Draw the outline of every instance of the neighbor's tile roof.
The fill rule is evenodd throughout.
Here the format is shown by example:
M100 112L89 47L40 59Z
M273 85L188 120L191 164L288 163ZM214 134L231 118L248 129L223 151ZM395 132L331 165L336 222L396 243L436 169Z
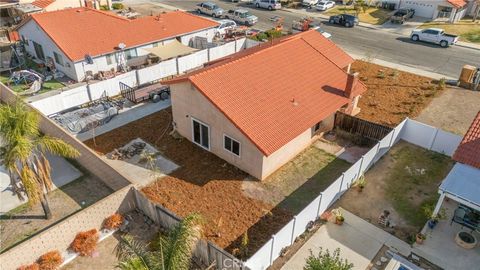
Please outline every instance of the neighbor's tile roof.
M35 0L37 1L33 1L32 4L33 5L43 9L47 7L51 4L55 2L55 0Z
M115 49L120 43L124 43L127 48L150 43L217 26L219 24L211 20L181 11L177 11L161 14L157 16L149 16L131 20L109 13L89 8L72 8L63 10L34 14L30 17L38 24L66 55L69 58L74 61L80 60L84 58L86 54L93 56L105 54L115 51Z
M339 67L354 61L331 42L315 31L307 31L270 44L266 44L247 50L225 59L205 68L168 82L172 84L188 80L211 102L249 139L267 156L273 153L317 123L330 116L350 101L344 95L348 74ZM366 90L365 84L359 82L355 90L358 95Z
M448 2L454 6L454 7L459 8L460 8L466 5L468 3L464 0L447 0L447 2Z
M480 110L477 115L454 154L453 159L458 162L466 164L480 169Z

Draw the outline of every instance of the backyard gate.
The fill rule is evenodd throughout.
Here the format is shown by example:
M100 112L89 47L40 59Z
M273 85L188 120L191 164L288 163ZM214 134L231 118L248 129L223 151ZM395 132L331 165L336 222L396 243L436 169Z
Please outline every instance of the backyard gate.
M207 242L209 265L215 265L215 269L222 270L243 270L247 269L244 264L241 260L237 259L232 255L210 242Z
M335 117L335 122L334 126L339 129L352 134L360 135L361 137L376 141L378 141L382 139L391 132L393 128L364 120L341 112L336 112Z

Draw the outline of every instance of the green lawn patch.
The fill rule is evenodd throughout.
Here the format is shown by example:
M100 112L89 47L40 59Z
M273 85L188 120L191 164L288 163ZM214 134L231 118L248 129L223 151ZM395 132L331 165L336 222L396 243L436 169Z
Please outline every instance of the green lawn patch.
M384 9L372 7L369 7L365 12L361 11L358 15L359 21L362 22L375 25L380 25L386 22L390 17L391 11ZM324 15L331 15L346 14L357 15L357 14L353 6L338 6L326 11Z
M14 84L9 82L9 80L10 76L6 74L2 74L1 76L0 74L0 82L1 82L6 85L15 92L20 93L26 90L28 90L29 87L23 83L21 83L17 85ZM38 92L35 94L39 94L53 90L61 89L62 88L66 86L62 84L62 83L54 79L52 79L52 80L44 82L42 86L42 89Z
M435 204L438 199L438 186L448 173L454 164L450 157L408 144L391 155L394 160L393 166L385 180L387 182L386 193L387 198L392 204L396 211L410 224L420 228L425 224L428 219L421 208L426 205Z
M444 29L444 31L450 34L458 35L461 41L475 43L480 43L480 21L474 22L469 18L464 19L459 21L455 23L441 22L427 22L423 24L420 28L439 28Z

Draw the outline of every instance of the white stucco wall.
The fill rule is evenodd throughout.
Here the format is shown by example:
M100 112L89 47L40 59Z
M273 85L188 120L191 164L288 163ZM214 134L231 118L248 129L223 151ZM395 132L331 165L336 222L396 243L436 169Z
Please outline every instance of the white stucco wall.
M25 46L26 51L30 54L36 57L34 46L32 41L34 41L42 46L44 52L45 58L49 57L54 59L54 56L53 52L55 52L60 55L61 55L64 61L64 66L55 63L56 68L60 71L64 73L69 77L76 80L76 73L74 65L64 54L57 46L37 24L32 20L30 20L18 30L20 37L24 36L28 41L28 46Z
M67 8L71 8L84 6L82 2L84 1L80 0L59 0L61 1L56 1L49 5L43 10L48 11L52 11L59 10Z
M231 164L260 179L262 175L262 167L263 155L250 140L231 123L222 113L188 82L175 84L171 86L171 94L173 118L178 132L184 137L191 141L193 140L192 135L192 117L206 124L210 127L210 151ZM223 149L223 138L224 134L240 142L240 157L237 156Z
M204 123L210 127L210 151L224 160L257 178L263 180L282 166L288 162L312 143L317 138L312 133L312 129L310 128L272 154L267 157L234 125L204 96L199 92L188 82L171 85L171 91L173 118L178 132L192 142L192 117ZM240 142L241 146L239 157L225 150L223 144L223 138L224 134Z

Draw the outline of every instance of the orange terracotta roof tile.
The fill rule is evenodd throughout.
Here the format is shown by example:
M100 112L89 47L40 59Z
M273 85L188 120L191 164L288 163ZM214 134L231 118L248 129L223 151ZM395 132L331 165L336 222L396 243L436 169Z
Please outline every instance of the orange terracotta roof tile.
M464 0L447 0L447 2L448 2L454 6L454 7L459 8L460 8L466 5L468 3Z
M131 20L110 13L88 8L72 8L63 10L33 14L31 17L46 33L66 55L70 60L77 61L83 59L86 54L93 56L105 54L115 51L115 49L120 43L124 43L127 48L134 47L150 43L217 26L219 24L211 20L181 11L176 11L162 14L158 16L149 16Z
M456 150L454 154L453 159L458 162L472 166L480 169L480 110L464 137L462 141Z
M51 4L55 2L55 0L35 0L37 1L33 1L32 4L33 5L43 9L47 7Z
M247 137L267 156L273 153L308 129L329 116L348 103L349 99L345 97L345 90L348 74L337 65L344 66L346 62L353 61L348 55L339 49L331 48L334 44L315 31L309 31L280 40L271 44L265 44L258 48L252 48L205 68L178 79L171 80L170 84L182 81L188 80L208 99ZM355 90L359 94L364 92L366 88L364 84L360 82Z

